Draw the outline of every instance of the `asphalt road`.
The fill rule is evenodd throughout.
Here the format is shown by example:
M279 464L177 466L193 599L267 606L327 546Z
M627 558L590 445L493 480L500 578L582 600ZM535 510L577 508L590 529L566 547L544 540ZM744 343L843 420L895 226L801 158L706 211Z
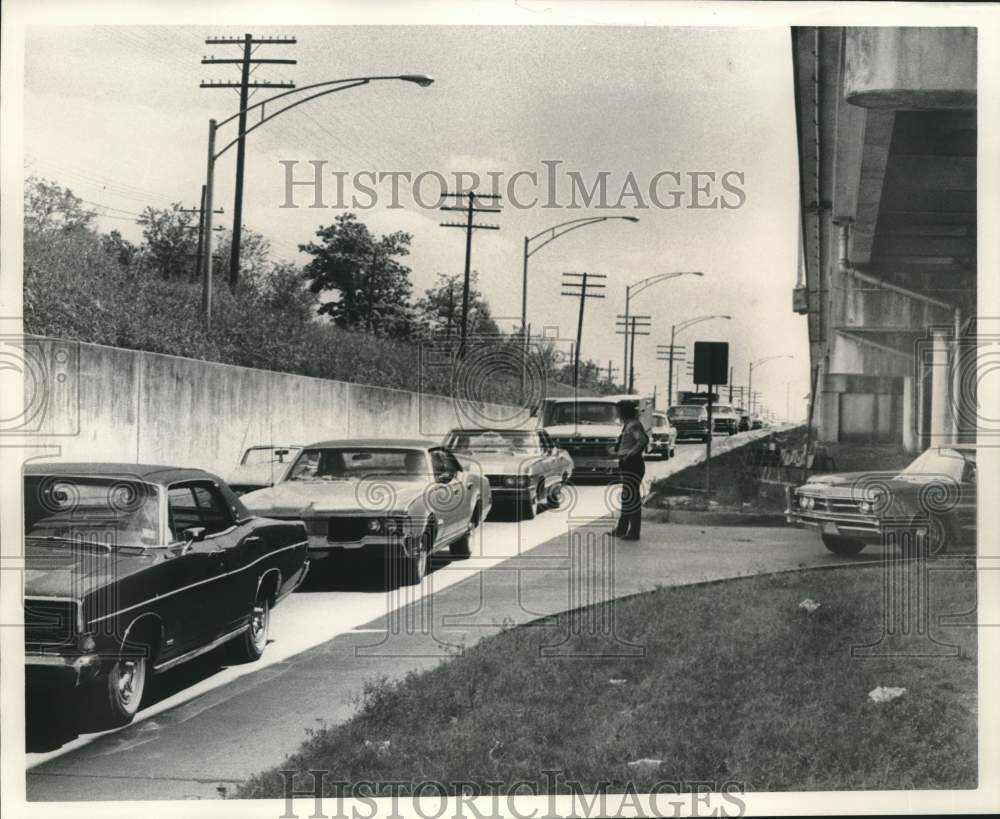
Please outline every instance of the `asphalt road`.
M589 553L582 561L566 535L569 530L600 531L593 522L612 515L618 491L604 484L573 486L561 508L521 522L500 510L477 531L470 560L453 562L441 557L422 586L386 591L378 566L357 565L349 580L330 580L317 572L307 587L286 599L273 613L269 646L260 662L227 668L222 652L214 652L149 681L143 707L132 724L116 731L94 733L72 698L37 697L27 702L27 796L33 800L80 800L213 798L259 769L275 764L297 748L308 728L349 718L364 681L383 675L393 676L430 665L503 626L645 588L656 571L622 572ZM647 461L647 480L666 475L704 458L703 444L681 444L674 459ZM727 569L714 556L704 567L714 577L720 570L738 574L775 565L766 550L749 565L739 559ZM763 433L751 433L714 442L713 455ZM802 533L790 530L784 534L803 547ZM629 554L638 555L651 548L645 544Z

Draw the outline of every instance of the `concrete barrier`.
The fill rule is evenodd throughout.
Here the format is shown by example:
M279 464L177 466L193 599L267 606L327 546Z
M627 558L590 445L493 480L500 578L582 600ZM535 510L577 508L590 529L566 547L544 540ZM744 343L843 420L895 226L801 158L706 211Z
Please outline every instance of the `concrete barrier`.
M492 422L512 426L533 426L534 422L525 408L456 400L452 398L248 368L186 358L48 338L26 337L23 344L26 364L24 434L59 460L152 463L198 467L225 474L235 465L246 447L258 444L306 444L329 438L356 437L408 437L439 441L452 427Z

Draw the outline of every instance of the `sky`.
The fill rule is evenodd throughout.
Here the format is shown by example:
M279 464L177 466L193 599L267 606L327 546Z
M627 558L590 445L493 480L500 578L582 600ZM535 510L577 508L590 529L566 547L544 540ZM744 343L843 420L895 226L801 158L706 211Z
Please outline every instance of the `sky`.
M296 248L348 209L379 233L402 230L414 235L409 263L416 297L433 284L437 273L461 273L465 259L464 232L438 226L462 215L437 211L438 173L454 188L456 171L480 174L483 191L491 192L490 173L500 180L501 212L480 217L501 230L475 232L471 258L484 294L504 330L519 326L524 237L573 218L634 215L639 223L613 220L583 227L539 249L529 260L528 319L533 329L568 342L575 337L579 302L560 295L560 279L566 271L604 274L606 298L587 301L581 355L621 369L624 338L615 333L615 317L624 311L626 286L652 275L678 271L702 271L660 283L635 296L631 312L650 316L651 335L636 338L636 388L645 393L666 391L666 364L656 360L656 344L669 344L671 325L704 315L729 314L733 319L701 322L678 337L691 359L696 340L728 341L736 384L746 384L749 361L791 354L755 368L752 384L769 407L784 416L788 396L792 418L804 417L809 361L805 320L791 311L798 247L798 194L790 39L788 28L332 26L273 28L174 26L81 26L29 28L25 60L25 145L27 170L67 186L102 213L97 226L139 239L134 217L145 206L196 205L205 176L208 120L223 120L238 110L235 90L198 88L201 80L238 80L237 66L200 64L203 56L237 57L237 46L204 44L206 38L244 35L296 37L295 45L261 45L255 57L296 59L297 65L260 66L254 79L294 81L298 86L346 77L427 73L436 80L428 89L406 82L376 82L311 101L264 124L248 136L243 224L269 238L275 257L305 261ZM419 202L403 180L395 202L389 180L376 185L377 202L351 183L358 172L423 174ZM224 225L232 218L234 149L216 163L216 202ZM298 186L286 208L286 168L299 180L312 178L312 162L323 162L323 207L315 208L311 191ZM585 204L569 173L590 189L604 174L607 201ZM344 201L356 195L362 208L338 201L335 172L345 174ZM232 124L219 134L222 145L236 134ZM261 90L250 102L259 102L277 91ZM691 387L681 365L680 389ZM619 196L634 178L633 195ZM557 187L546 186L551 168Z

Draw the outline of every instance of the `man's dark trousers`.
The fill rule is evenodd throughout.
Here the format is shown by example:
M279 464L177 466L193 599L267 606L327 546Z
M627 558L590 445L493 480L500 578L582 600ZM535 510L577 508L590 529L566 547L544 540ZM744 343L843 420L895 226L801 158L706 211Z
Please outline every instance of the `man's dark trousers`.
M620 475L622 483L622 506L621 515L615 531L618 536L626 536L639 538L641 530L641 512L642 508L641 483L645 473L645 464L641 453L620 460Z

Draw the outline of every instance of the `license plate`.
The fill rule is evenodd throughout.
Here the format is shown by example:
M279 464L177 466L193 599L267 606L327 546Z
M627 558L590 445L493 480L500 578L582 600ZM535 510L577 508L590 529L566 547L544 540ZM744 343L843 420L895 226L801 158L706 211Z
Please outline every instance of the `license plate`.
M822 526L822 533L829 535L839 535L839 530L836 524L832 522L824 522Z

